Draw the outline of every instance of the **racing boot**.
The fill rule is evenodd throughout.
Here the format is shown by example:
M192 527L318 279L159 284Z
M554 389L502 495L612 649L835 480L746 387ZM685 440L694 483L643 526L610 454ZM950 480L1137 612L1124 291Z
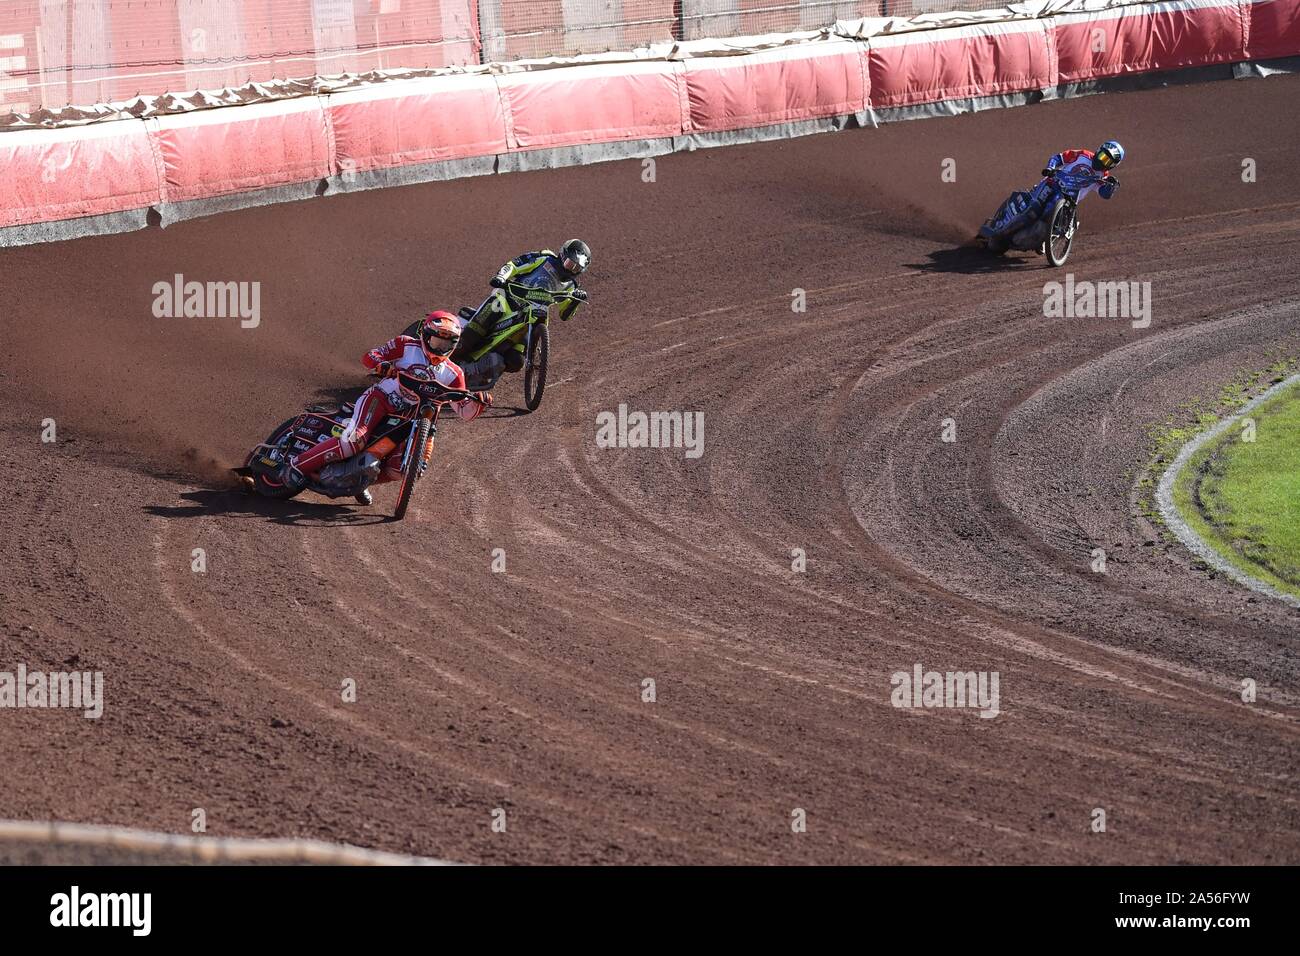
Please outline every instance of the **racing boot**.
M308 484L310 478L297 468L295 458L289 458L281 465L277 477L283 485L293 488L302 488Z
M480 390L489 388L495 384L505 368L505 360L500 354L494 351L487 354L480 359L462 364L462 370L465 376L467 389Z

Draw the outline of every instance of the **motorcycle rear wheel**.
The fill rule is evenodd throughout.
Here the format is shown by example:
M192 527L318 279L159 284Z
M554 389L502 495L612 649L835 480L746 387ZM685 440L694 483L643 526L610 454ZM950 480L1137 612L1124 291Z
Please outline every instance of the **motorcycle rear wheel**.
M302 488L295 489L278 481L259 470L254 472L252 476L253 490L263 497L286 500L292 498L301 492ZM266 441L266 445L277 446L282 442L288 430L291 429L296 419L289 419L284 422L273 431ZM250 455L246 467L250 464L256 453Z

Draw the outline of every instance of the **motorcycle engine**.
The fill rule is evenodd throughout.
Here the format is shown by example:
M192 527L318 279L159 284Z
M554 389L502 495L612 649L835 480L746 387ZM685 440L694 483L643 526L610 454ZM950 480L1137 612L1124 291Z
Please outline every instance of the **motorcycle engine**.
M316 477L316 483L327 492L342 494L354 494L362 490L370 484L380 475L381 461L371 453L367 452L347 460L330 464L322 468Z

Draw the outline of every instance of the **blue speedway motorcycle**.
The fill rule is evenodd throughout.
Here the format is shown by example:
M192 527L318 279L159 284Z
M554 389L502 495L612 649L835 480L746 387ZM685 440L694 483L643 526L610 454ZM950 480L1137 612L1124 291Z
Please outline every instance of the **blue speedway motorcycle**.
M1030 192L1014 191L992 217L981 226L976 241L997 255L1012 249L1044 254L1052 267L1059 267L1066 262L1079 228L1078 207L1080 193L1089 186L1102 181L1102 177L1090 172L1080 175L1070 175L1059 171L1046 177Z

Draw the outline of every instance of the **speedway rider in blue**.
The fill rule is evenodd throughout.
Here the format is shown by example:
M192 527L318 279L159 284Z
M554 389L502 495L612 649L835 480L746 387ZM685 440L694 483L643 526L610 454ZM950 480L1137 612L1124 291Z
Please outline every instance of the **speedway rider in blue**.
M1096 152L1084 149L1066 149L1052 156L1042 171L1044 177L1030 193L1016 193L1005 203L996 220L988 225L988 233L1007 240L1024 228L1034 223L1042 216L1058 187L1078 188L1077 197L1079 201L1094 190L1104 199L1110 199L1120 184L1111 173L1124 159L1125 151L1118 142L1111 140L1102 144Z
M590 265L591 251L583 240L572 239L564 243L558 255L550 250L525 253L506 263L489 282L497 290L485 300L465 326L454 357L461 365L469 381L495 381L503 369L516 373L524 367L524 341L509 340L498 348L474 362L468 358L485 342L504 313L503 305L516 312L529 305L513 291L517 288L567 294L558 305L558 317L566 322L587 297L586 292L578 288L576 280Z

